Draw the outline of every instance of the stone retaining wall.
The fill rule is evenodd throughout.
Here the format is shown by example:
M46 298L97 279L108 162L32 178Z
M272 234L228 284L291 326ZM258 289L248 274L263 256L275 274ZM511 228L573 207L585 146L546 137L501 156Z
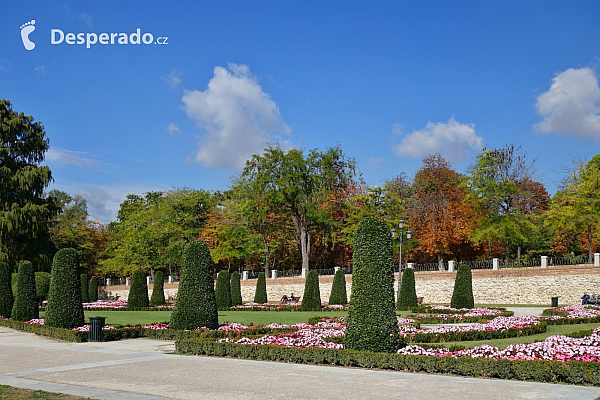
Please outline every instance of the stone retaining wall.
M476 304L550 304L551 297L557 296L561 304L578 304L584 291L600 293L600 268L589 266L562 266L564 267L502 269L497 271L489 270L473 270L473 290ZM426 303L450 303L456 272L417 272L415 275L417 296L423 296ZM283 295L303 296L305 278L277 278L267 280L267 293L269 302L278 302ZM129 286L109 286L100 288L101 297L118 295L123 301L128 298ZM241 281L242 297L244 301L253 301L256 284L255 280ZM320 276L320 289L322 301L328 301L334 276ZM178 283L165 285L165 297L174 296L177 291ZM351 292L352 275L346 275L346 285L349 297ZM154 285L149 285L150 296ZM395 279L395 293L396 291L397 273Z

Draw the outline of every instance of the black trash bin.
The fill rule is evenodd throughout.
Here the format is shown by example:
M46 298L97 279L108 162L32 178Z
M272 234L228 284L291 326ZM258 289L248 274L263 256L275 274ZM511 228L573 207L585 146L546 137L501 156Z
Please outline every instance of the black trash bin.
M101 342L103 339L103 331L102 329L105 323L105 317L96 316L98 317L89 317L90 322L89 339L90 342Z
M558 307L558 297L552 297L551 300L551 306L554 308Z

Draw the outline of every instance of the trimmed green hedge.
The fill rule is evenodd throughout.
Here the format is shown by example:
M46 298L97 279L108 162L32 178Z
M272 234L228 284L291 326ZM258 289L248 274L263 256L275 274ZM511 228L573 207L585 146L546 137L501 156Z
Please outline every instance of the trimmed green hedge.
M94 302L98 301L98 279L96 276L92 276L90 280L89 286L88 297L88 301L90 302Z
M238 271L234 271L231 275L231 280L230 284L231 288L231 302L232 306L242 305L241 284L240 279L240 275Z
M0 262L0 317L10 318L12 310L13 304L13 297L11 281L11 270L7 262Z
M26 321L39 318L39 306L36 295L34 270L31 262L27 261L20 261L18 265L18 270L17 293L15 297L11 314L11 319L18 321Z
M162 271L155 271L154 276L153 289L149 304L150 306L155 307L167 304L166 303L164 292L164 277Z
M46 307L45 322L46 326L61 328L73 328L81 326L85 324L83 309L81 291L81 281L79 271L79 257L76 251L72 248L66 248L58 251L54 257L52 267L50 287L48 295L48 303Z
M542 323L530 327L520 328L510 328L503 331L495 330L457 332L435 333L417 333L409 340L414 343L437 343L461 341L477 341L508 338L533 335L546 332L547 328L547 324L542 322Z
M462 357L434 357L414 355L401 355L394 353L379 353L346 349L300 348L267 345L255 346L230 343L218 343L208 340L184 339L175 341L178 354L201 355L240 358L245 359L309 364L316 365L328 365L413 372L420 372L457 375L474 377L491 378L583 385L600 386L600 363L571 361L567 362L493 359Z
M11 285L13 296L13 300L15 296L16 298L17 291L18 273L11 273Z
M344 305L348 304L347 292L346 287L345 274L344 270L340 268L335 273L331 289L329 300L329 305Z
M349 313L344 344L346 348L351 349L381 352L395 352L402 342L398 329L394 304L393 281L394 266L391 234L389 228L381 219L369 217L360 222L354 240L353 269L353 279Z
M146 309L149 307L148 289L147 285L146 274L142 269L137 269L134 273L132 277L126 310L131 311Z
M43 301L47 299L49 291L51 277L51 273L40 271L36 271L34 275L35 275L36 290L36 296L40 305Z
M307 275L305 282L305 286L302 299L301 306L301 311L317 311L321 309L321 303L319 283L319 276L317 270L310 270Z
M259 304L267 303L267 296L266 283L265 274L264 272L260 272L257 279L256 289L254 299L254 303L261 303Z
M470 267L467 265L459 265L456 276L455 283L450 306L457 309L464 308L474 308L474 300L472 286L472 276Z
M407 268L402 272L401 286L399 295L396 306L397 310L408 310L411 308L419 306L416 293L414 271L412 268Z
M86 274L81 274L80 277L81 291L82 303L88 303L89 301L89 285L88 278Z
M230 276L229 271L223 270L218 273L216 282L215 293L215 297L218 310L225 311L229 310L232 304L231 299Z
M209 249L203 240L190 242L184 249L181 261L181 278L177 298L170 322L170 328L180 330L192 330L203 327L215 330L218 326L218 313L216 305L214 289L214 282L210 272L212 263Z

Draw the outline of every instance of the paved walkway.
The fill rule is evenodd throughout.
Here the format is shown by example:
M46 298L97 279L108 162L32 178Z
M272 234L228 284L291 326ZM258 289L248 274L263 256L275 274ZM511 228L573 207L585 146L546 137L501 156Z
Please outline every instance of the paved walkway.
M436 375L290 364L219 358L183 356L168 354L174 351L173 342L145 339L136 339L102 343L64 343L31 334L0 327L0 384L30 389L51 391L100 399L270 399L343 399L404 398L429 400L442 399L480 399L484 396L491 399L596 399L600 397L600 388Z

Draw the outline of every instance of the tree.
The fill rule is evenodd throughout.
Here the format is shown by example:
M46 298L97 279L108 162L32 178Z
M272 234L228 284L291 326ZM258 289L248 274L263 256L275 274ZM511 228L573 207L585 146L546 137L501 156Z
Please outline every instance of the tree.
M340 269L335 273L333 281L330 295L329 300L329 305L345 305L348 303L347 298L347 292L346 287L345 274L343 269Z
M82 303L88 303L89 301L89 287L88 278L86 274L81 274L80 276L81 290L82 299Z
M51 274L47 272L41 271L36 271L34 275L35 276L36 292L36 296L40 306L45 299L46 301L49 291Z
M0 317L10 318L13 305L13 295L11 285L11 270L7 262L0 262Z
M396 306L397 310L407 310L413 307L418 307L418 301L416 293L414 272L412 268L407 268L402 272L401 287L399 293Z
M218 328L218 313L216 305L213 279L210 273L211 263L210 252L207 245L202 241L194 241L187 244L182 255L181 278L176 302L171 318L170 329L191 330L202 327L213 329Z
M72 329L84 325L84 316L81 292L81 283L79 271L79 257L75 249L68 248L59 250L55 255L52 266L51 279L45 318L45 325L61 328Z
M11 319L18 321L26 321L39 318L39 309L35 289L35 279L33 265L28 261L20 261L18 265L18 274L17 293L15 297L11 314Z
M364 219L359 225L354 242L353 269L353 279L350 306L344 341L345 348L378 352L393 352L397 351L401 342L394 307L393 278L394 268L392 243L389 228L385 222L377 218L370 217Z
M523 206L522 199L530 196L527 189L519 183L532 178L533 163L528 161L520 146L510 144L503 148L487 150L483 150L477 157L477 162L471 169L469 184L476 202L477 211L482 215L479 224L472 237L478 241L484 239L488 241L498 240L504 245L505 259L505 266L508 266L511 242L520 242L527 241L530 234L536 230L536 225L532 222Z
M474 299L472 287L472 276L470 267L467 265L460 265L457 272L450 306L457 309L465 308L470 309L474 307Z
M463 184L463 177L451 169L451 165L439 154L435 154L424 159L422 167L415 175L413 186L413 194L410 200L408 216L418 242L418 250L437 257L439 271L445 271L444 256L453 254L457 247L462 244L469 243L469 235L475 224L472 201L467 200L467 187Z
M218 310L229 310L231 307L231 295L230 276L228 271L224 270L218 272L215 290L215 295L217 307Z
M132 311L144 309L148 309L149 305L148 290L146 277L146 273L142 269L138 269L133 275L126 307L127 311Z
M231 275L231 302L232 306L242 305L242 299L241 290L240 275L238 271L234 271Z
M264 272L260 272L257 279L256 289L254 299L254 303L258 303L263 304L268 302L267 298L266 281Z
M301 306L301 311L317 311L321 309L321 303L319 283L319 276L317 270L312 270L308 272L305 282L305 286L302 299Z
M160 306L166 304L164 292L164 279L162 271L157 271L154 275L153 285L153 289L149 305L153 307Z
M88 301L90 302L94 302L98 301L98 279L96 276L92 276L92 278L90 279L88 295Z
M296 149L285 151L274 145L270 145L265 151L263 155L255 155L247 162L240 178L251 183L252 187L261 188L263 195L255 199L286 213L293 220L295 237L302 256L302 268L308 271L311 248L311 235L317 226L327 224L327 214L330 206L326 201L333 190L342 190L349 185L354 175L354 161L345 156L340 147L329 148L325 152L321 152L314 148L306 157L302 150Z
M0 253L5 253L9 263L14 264L17 260L26 259L34 261L41 266L48 262L54 251L48 235L48 223L56 210L51 201L43 197L43 190L53 181L49 167L39 165L44 159L44 154L49 148L49 141L46 137L43 125L39 122L34 122L33 117L12 110L12 104L6 100L0 100Z

